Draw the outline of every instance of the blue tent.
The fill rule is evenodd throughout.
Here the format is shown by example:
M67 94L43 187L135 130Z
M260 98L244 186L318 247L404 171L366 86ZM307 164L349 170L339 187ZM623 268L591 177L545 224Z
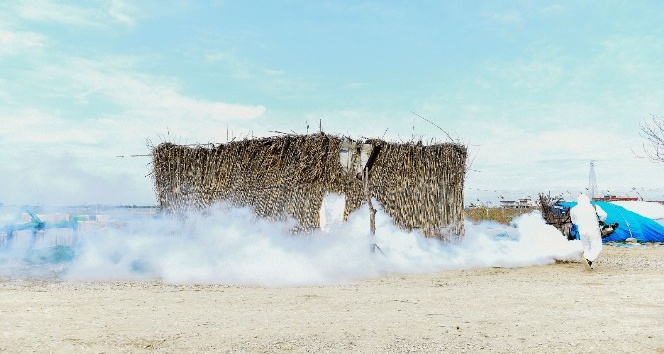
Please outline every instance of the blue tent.
M618 228L608 237L603 238L603 242L622 242L629 238L634 238L640 242L664 242L664 226L653 220L628 210L618 205L607 202L592 202L592 204L599 205L607 214L607 218L604 223L610 224L618 222L619 224ZM575 202L556 203L566 208L570 208L578 204Z

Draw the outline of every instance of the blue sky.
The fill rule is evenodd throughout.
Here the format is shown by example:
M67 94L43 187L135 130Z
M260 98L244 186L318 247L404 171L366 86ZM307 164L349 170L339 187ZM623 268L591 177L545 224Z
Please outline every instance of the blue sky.
M320 121L326 132L361 137L382 137L395 141L416 139L445 141L447 135L410 112L432 120L457 140L469 146L472 165L466 180L467 201L489 200L497 195L520 197L543 191L576 193L588 186L588 161L595 159L598 188L622 194L635 189L652 198L664 199L661 177L664 166L636 157L643 152L639 124L653 116L664 116L664 3L660 1L175 1L16 1L0 3L0 202L61 204L78 203L152 204L155 200L149 175L149 157L120 158L116 156L149 153L146 143L226 142L227 130L235 137L272 135L271 131L304 133L317 130Z

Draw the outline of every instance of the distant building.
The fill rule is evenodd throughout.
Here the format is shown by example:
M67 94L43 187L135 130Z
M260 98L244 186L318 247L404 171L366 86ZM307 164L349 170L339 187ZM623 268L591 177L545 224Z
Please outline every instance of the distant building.
M594 201L603 201L607 202L616 201L638 201L639 199L638 197L622 196L608 195L606 195L602 197L593 198Z
M502 200L500 201L501 207L508 208L529 208L534 207L536 206L534 202L529 198L519 198L521 199L511 200Z

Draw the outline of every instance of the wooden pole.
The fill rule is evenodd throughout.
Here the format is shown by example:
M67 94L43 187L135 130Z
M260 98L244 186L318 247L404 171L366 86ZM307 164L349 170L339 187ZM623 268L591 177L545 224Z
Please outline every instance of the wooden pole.
M373 205L371 199L371 194L369 186L369 168L364 168L364 174L363 178L364 182L364 188L365 196L367 203L369 207L370 215L370 233L372 237L375 237L375 218L376 210ZM373 246L376 246L375 241Z
M363 180L365 197L369 208L370 216L370 236L372 239L371 249L373 253L377 249L382 253L383 253L376 243L375 238L375 230L376 232L375 219L376 210L372 203L371 197L370 180L370 171L374 164L379 153L381 149L379 146L374 146L369 157L367 162L363 170Z
M370 226L371 248L372 253L378 250L381 254L385 254L383 252L377 244L375 238L375 233L376 229L375 222L375 218L376 210L373 205L371 199L371 194L369 186L369 168L365 168L363 176L364 184L365 198L366 198L370 213Z

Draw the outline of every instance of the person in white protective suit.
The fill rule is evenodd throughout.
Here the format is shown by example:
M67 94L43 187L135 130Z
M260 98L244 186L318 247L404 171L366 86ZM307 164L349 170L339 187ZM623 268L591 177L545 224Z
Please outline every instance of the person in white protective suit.
M590 199L584 194L580 194L577 200L577 205L571 208L570 212L571 220L577 227L583 247L583 258L584 266L589 269L594 269L602 248L602 241L598 219L604 221L607 216L606 212L599 206L590 204Z

